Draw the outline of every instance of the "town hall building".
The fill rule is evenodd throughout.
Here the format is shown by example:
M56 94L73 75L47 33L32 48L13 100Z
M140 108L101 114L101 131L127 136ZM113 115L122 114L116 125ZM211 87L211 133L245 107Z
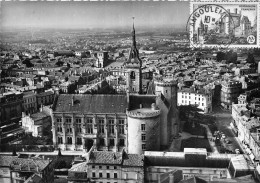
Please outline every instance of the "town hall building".
M177 82L171 78L164 78L160 76L152 79L154 87L149 94L143 94L142 89L142 61L139 57L138 50L136 46L135 29L133 24L132 39L132 44L128 59L124 64L124 68L127 72L126 76L127 90L126 94L109 95L99 94L94 95L88 94L61 94L57 96L52 108L52 121L53 143L56 147L65 150L84 150L89 151L93 145L97 151L108 151L119 152L125 149L127 153L136 154L141 154L145 151L157 151L166 149L172 138L179 136L179 114L177 106Z

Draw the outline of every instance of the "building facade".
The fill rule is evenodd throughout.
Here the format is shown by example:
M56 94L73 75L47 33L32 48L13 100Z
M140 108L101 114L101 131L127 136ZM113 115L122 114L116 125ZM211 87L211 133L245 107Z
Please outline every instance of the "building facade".
M16 93L12 92L8 92L10 93L5 93L0 95L0 130L1 136L0 140L1 140L0 144L3 144L11 142L11 141L16 139L24 133L24 131L20 126L19 121L20 121L22 117L23 101L23 94L19 92Z
M69 170L68 183L75 183L79 181L79 180L84 181L92 181L102 183L112 182L125 183L125 182L132 183L144 183L144 156L135 154L129 154L124 151L115 153L114 152L94 151L91 150L86 156L86 161L82 163L76 164Z
M201 109L204 113L208 113L212 112L212 92L208 90L203 89L187 88L182 88L182 89L178 91L178 105L197 105L199 109Z
M238 102L238 98L241 93L242 89L242 83L238 82L239 81L229 80L224 80L226 81L222 81L221 86L222 86L221 91L221 104L224 108L229 109L233 108L232 107L232 103L236 103Z
M23 112L25 112L26 114L30 114L28 113L32 114L36 112L37 110L37 106L36 93L30 91L28 92L23 92Z
M118 151L127 146L127 119L125 111L127 104L126 95L83 95L79 94L75 95L62 94L58 97L56 105L53 111L52 119L53 143L59 148L66 150L81 150L86 149L88 150L95 144L98 150L107 150Z
M248 154L252 161L257 162L259 162L260 158L260 121L259 117L255 117L251 116L251 112L250 109L247 109L246 104L233 104L232 107L232 117L234 121L231 123L231 127L237 132L237 136L239 140L243 145L246 152Z
M50 91L45 92L37 93L36 97L37 99L37 106L38 110L42 105L46 106L44 105L49 105L53 104L54 98L54 92Z
M38 159L26 158L20 158L16 156L7 156L1 155L0 158L0 182L9 183L13 183L20 182L18 183L31 182L29 180L33 179L36 174L39 182L46 183L50 183L54 182L54 174L53 165L54 165L53 161L47 160Z
M51 117L47 115L43 112L39 112L29 115L25 115L27 114L23 113L22 120L22 126L26 133L32 134L32 136L37 137L39 136L40 138L43 134L43 131L46 127L51 125Z

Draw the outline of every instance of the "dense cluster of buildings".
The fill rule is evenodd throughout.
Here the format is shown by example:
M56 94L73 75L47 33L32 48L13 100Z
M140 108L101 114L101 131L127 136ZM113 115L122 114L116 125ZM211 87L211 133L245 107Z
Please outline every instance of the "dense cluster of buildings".
M198 179L212 180L219 182L228 179L239 182L234 178L250 174L258 176L257 172L254 166L248 163L242 155L209 153L203 149L186 149L182 152L162 152L168 149L172 139L178 139L181 128L179 117L179 105L193 105L201 109L201 113L212 113L213 103L231 111L234 119L232 126L238 137L245 146L252 161L259 162L259 116L258 109L260 105L257 94L260 86L259 74L260 70L256 68L255 64L245 63L245 56L241 51L238 55L237 63L216 62L216 53L209 55L204 52L176 52L158 55L156 53L140 54L137 48L135 30L133 26L131 49L128 53L111 53L107 51L55 51L46 53L42 50L37 50L33 56L29 51L9 54L5 51L1 53L0 116L1 121L0 126L1 144L6 144L19 139L23 134L28 133L35 137L44 137L44 130L51 127L53 147L65 151L73 151L86 152L83 160L76 162L68 172L68 182L89 182L93 181L106 183L127 182L158 182L183 183ZM28 174L20 176L22 182L29 178L38 178L45 182L53 182L44 180L46 175L44 170L53 171L51 163L41 159L42 172L38 170L41 166L36 165L35 170L31 172L30 164L24 166ZM24 173L21 159L9 156L12 166L8 167L4 160L0 161L0 167L8 168L7 178L12 180ZM245 176L243 180L250 181L250 177Z

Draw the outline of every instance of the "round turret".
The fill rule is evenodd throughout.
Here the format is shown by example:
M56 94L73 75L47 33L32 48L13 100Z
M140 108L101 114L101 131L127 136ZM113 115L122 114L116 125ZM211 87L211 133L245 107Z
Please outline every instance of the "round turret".
M141 154L146 150L152 150L156 151L160 149L160 113L161 113L160 109L157 109L156 105L153 103L150 108L143 108L127 111L128 125L128 152L130 153L137 154Z

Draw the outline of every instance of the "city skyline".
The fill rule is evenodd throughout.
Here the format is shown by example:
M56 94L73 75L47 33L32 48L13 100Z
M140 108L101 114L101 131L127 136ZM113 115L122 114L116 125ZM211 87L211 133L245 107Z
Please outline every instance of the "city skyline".
M45 28L101 28L124 28L132 25L132 17L135 17L135 22L136 26L145 27L161 28L162 27L184 27L188 18L189 14L188 2L3 2L1 7L2 11L1 17L2 21L1 26L3 28L28 28L32 27Z

